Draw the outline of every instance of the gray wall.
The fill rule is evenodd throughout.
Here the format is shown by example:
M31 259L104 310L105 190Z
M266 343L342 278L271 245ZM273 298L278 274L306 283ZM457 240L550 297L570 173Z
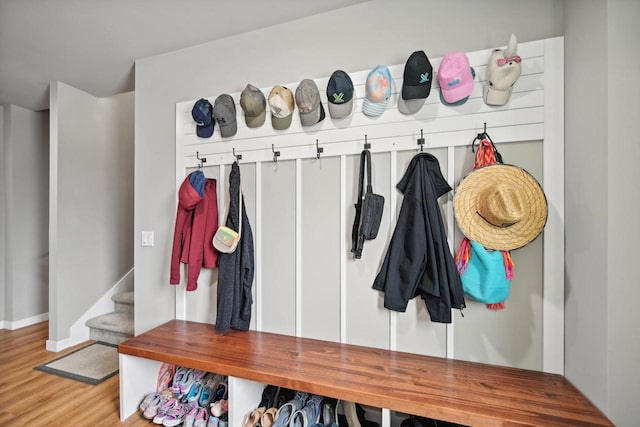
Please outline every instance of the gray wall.
M3 224L2 251L3 292L4 308L0 320L14 322L12 326L18 326L24 321L39 316L44 319L48 309L47 283L48 279L48 204L47 200L48 192L47 180L48 172L48 112L36 112L10 105L3 108L3 124L4 130L2 160L2 192L3 196L2 211Z
M620 426L638 425L640 418L640 406L638 402L638 390L640 386L640 341L637 337L637 328L640 323L640 314L636 306L640 298L635 257L640 236L640 225L637 218L637 212L640 205L640 193L636 187L640 179L640 134L637 129L640 110L638 103L640 96L640 87L636 84L628 85L629 76L640 76L640 57L637 44L640 39L640 2L633 0L609 1L607 6L608 50L608 157L607 182L608 206L607 214L608 232L608 248L607 309L608 313L607 348L609 356L607 365L608 381L608 412L615 423Z
M6 299L5 294L5 276L6 272L5 265L5 227L6 229L5 198L6 192L5 185L6 179L4 173L5 168L4 167L5 152L4 143L5 138L4 134L5 130L4 123L4 114L5 108L0 104L0 242L2 242L0 245L0 328L4 328L5 310Z
M51 84L51 186L50 297L51 303L49 341L58 341L69 337L69 327L133 267L133 212L133 100L133 92L106 98L98 98L59 82Z
M601 408L605 408L607 400L607 322L602 320L607 319L607 257L609 244L607 237L607 203L603 195L607 194L607 66L607 46L606 3L599 0L571 0L565 2L565 75L573 78L565 78L565 183L566 187L565 198L566 236L565 329L566 375ZM593 64L594 58L599 58L598 77L584 75L584 70ZM587 84L590 90L584 90Z

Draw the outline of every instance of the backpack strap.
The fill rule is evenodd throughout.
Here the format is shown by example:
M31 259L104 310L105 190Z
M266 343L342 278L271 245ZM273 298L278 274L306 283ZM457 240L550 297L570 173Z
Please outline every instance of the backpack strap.
M364 182L365 164L367 169L367 192L372 192L371 177L371 172L370 151L365 149L362 152L360 156L360 162L358 186L358 194L357 201L355 205L356 212L352 229L352 247L351 252L353 252L356 259L361 258L362 249L363 249L364 236L362 236L360 232L362 207L364 198Z

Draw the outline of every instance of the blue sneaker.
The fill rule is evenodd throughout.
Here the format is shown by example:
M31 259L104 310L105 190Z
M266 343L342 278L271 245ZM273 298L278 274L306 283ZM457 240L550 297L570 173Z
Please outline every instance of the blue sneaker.
M290 419L289 427L308 427L319 422L322 406L323 396L313 395L307 401L304 407L294 412Z
M308 394L303 392L296 392L295 397L291 400L283 405L279 408L276 414L275 421L272 427L288 427L293 414L300 409L304 407L308 398Z

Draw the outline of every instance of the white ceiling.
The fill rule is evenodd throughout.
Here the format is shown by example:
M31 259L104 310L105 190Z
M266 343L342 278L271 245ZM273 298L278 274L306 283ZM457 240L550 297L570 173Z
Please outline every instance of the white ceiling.
M60 81L99 97L103 97L134 90L134 64L135 60L274 25L363 2L365 0L330 0L314 1L292 0L183 0L0 0L0 105L13 104L36 111L49 108L49 82Z

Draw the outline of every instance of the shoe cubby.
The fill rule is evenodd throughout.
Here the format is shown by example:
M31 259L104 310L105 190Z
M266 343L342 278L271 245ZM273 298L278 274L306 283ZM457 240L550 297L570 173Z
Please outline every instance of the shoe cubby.
M573 425L577 421L584 424L611 425L602 414L572 385L562 376L555 374L419 355L361 346L254 331L218 333L211 324L173 320L118 345L120 364L120 417L122 422L135 413L143 396L157 387L158 373L163 362L228 376L228 426L242 426L243 417L260 403L266 384L356 403L362 406L367 421L378 423L382 427L399 427L408 414L465 425Z

